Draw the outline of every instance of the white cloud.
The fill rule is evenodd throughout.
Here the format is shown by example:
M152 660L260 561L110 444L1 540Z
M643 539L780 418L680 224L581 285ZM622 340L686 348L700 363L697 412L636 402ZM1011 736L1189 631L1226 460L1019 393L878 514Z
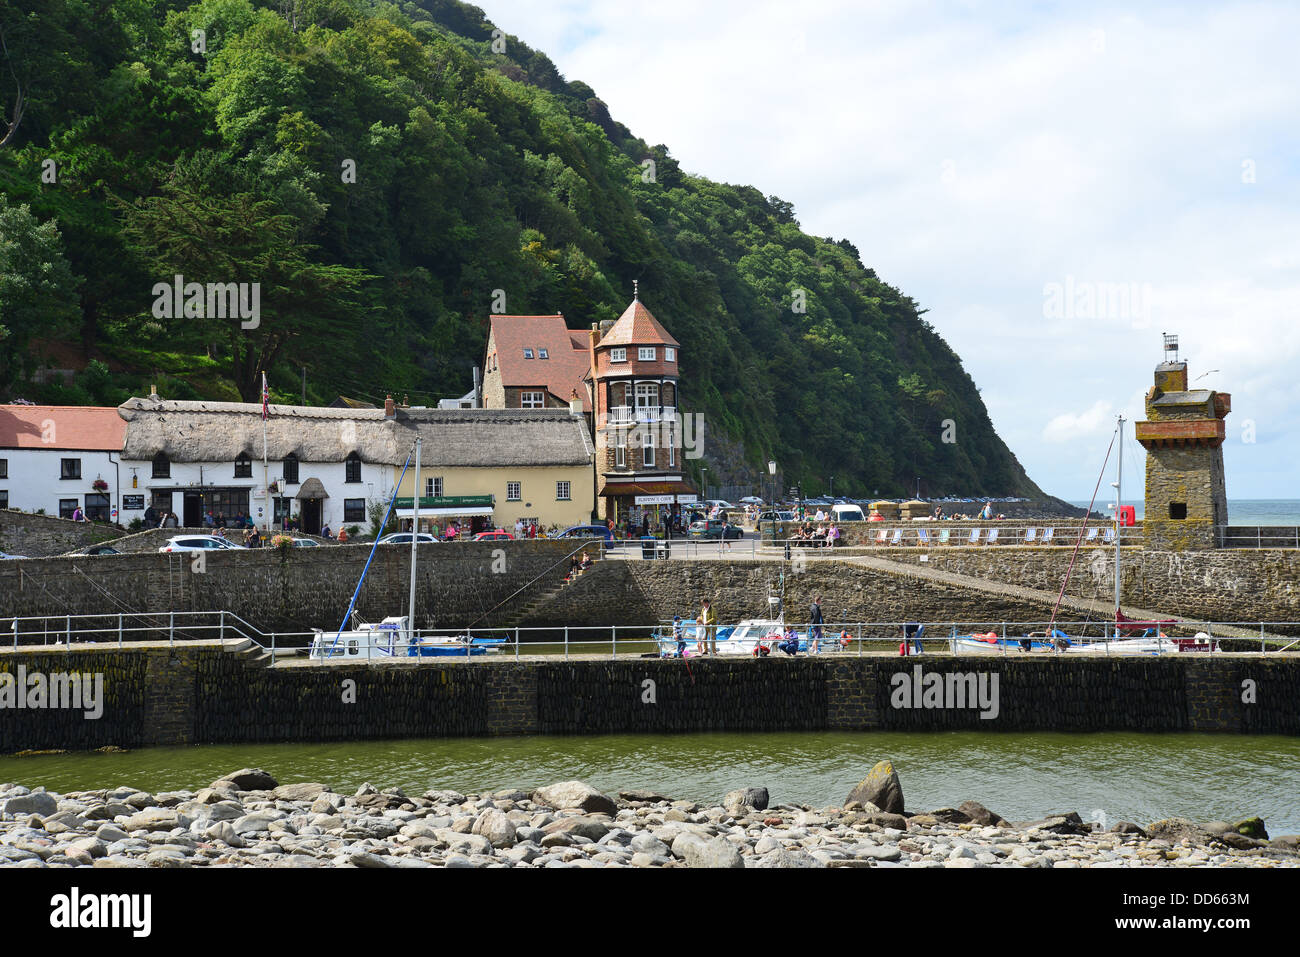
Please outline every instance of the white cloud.
M1113 426L1112 404L1104 400L1099 400L1082 413L1062 413L1051 419L1043 429L1042 436L1045 441L1053 443L1075 443Z
M1299 201L1300 61L1291 49L1300 30L1300 8L1283 3L1144 4L1138 17L1118 2L1043 7L765 0L665 0L632 6L610 0L481 0L490 19L550 55L565 76L590 83L618 119L650 143L665 142L686 168L716 180L749 184L792 201L805 230L852 240L868 265L930 310L926 317L955 349L982 390L997 429L1038 484L1065 498L1087 494L1104 450L1052 440L1113 406L1135 416L1160 354L1160 331L1179 332L1193 376L1218 368L1204 383L1234 393L1234 419L1250 409L1260 438L1227 452L1229 496L1284 496L1291 490L1288 452L1300 439L1300 397L1290 385L1299 356L1300 253L1292 214ZM1150 284L1153 305L1148 321L1043 319L1043 286L1070 277L1091 282ZM1247 160L1256 181L1242 182Z

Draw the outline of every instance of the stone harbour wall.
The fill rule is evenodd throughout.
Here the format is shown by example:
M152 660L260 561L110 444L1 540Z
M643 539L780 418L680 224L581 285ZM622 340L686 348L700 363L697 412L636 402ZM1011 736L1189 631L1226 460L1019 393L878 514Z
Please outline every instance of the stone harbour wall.
M368 544L294 549L283 555L276 548L203 552L198 560L187 554L154 552L105 556L66 557L0 562L0 618L18 616L57 616L135 611L230 611L262 631L305 632L314 627L335 628L343 618L371 551ZM559 584L569 570L563 559L573 547L568 541L539 540L507 543L471 542L422 546L417 569L417 616L421 627L462 627L483 617L493 623L509 616L539 592ZM356 605L363 618L373 621L408 610L410 546L379 547Z
M198 643L172 650L165 646L61 652L0 652L0 673L78 671L103 674L103 715L92 721L80 709L0 709L0 752L192 744L543 734L585 734L827 730L980 731L1198 731L1300 735L1300 658L1189 655L1090 659L1045 656L866 656L838 653L792 659L636 659L530 662L508 660L268 667L245 652ZM926 698L924 690L938 681L948 689L950 674L981 690L984 699ZM924 689L920 699L901 700L902 686Z
M0 552L28 557L42 557L66 553L91 545L114 540L123 534L122 530L113 526L88 522L77 522L55 516L43 515L8 509L0 510Z

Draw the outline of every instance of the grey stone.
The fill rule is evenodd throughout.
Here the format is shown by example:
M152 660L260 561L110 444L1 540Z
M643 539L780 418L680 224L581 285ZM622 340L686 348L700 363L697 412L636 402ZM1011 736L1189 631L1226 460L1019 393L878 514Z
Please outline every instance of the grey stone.
M665 797L654 791L638 789L619 791L619 798L625 801L652 804L670 801L672 799Z
M172 809L151 808L139 812L130 816L122 826L127 832L142 831L168 831L180 826L178 814Z
M517 838L517 831L513 822L500 810L492 808L483 811L473 823L472 833L487 838L493 847L501 848L512 846Z
M347 862L356 867L374 869L389 868L391 865L388 860L372 853L364 852L354 852L348 856Z
M750 866L761 868L825 868L827 864L802 850L791 848L779 848L763 856Z
M744 861L737 848L723 837L716 837L708 841L699 840L685 844L683 857L688 867L697 868L744 868Z
M956 810L965 816L969 822L982 826L1000 826L1006 822L1002 816L990 810L977 802L968 800L962 803Z
M15 815L22 814L37 814L42 816L53 815L58 811L58 801L51 795L41 790L27 794L9 798L0 808L3 812Z
M316 783L295 783L297 784L278 785L272 791L272 795L276 800L298 802L315 801L321 794L331 790L327 785Z
M572 836L580 836L593 841L599 840L607 834L610 826L600 821L586 816L577 816L558 820L542 828L544 834L566 833Z
M604 813L613 816L618 810L616 803L608 797L590 785L583 782L574 780L551 785L539 789L533 796L534 801L559 810L576 809L589 813Z

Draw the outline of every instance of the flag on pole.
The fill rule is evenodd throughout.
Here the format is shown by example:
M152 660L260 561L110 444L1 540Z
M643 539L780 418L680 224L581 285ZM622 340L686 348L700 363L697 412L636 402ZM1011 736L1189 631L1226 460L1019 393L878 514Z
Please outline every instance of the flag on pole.
M269 394L265 372L263 372L262 407L262 418L265 422L269 417Z

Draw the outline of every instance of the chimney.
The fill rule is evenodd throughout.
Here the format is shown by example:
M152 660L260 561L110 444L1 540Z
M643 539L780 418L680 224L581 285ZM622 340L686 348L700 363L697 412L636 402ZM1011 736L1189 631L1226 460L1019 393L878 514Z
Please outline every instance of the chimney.
M155 384L151 384L150 399L158 402L160 398L157 392Z
M396 417L396 409L394 401L391 395L387 395L385 401L384 406L385 420L394 420Z
M571 397L569 403L569 408L571 415L576 416L582 415L582 401L575 387L571 393Z
M482 408L482 403L483 387L480 367L476 364L473 368L473 408Z

